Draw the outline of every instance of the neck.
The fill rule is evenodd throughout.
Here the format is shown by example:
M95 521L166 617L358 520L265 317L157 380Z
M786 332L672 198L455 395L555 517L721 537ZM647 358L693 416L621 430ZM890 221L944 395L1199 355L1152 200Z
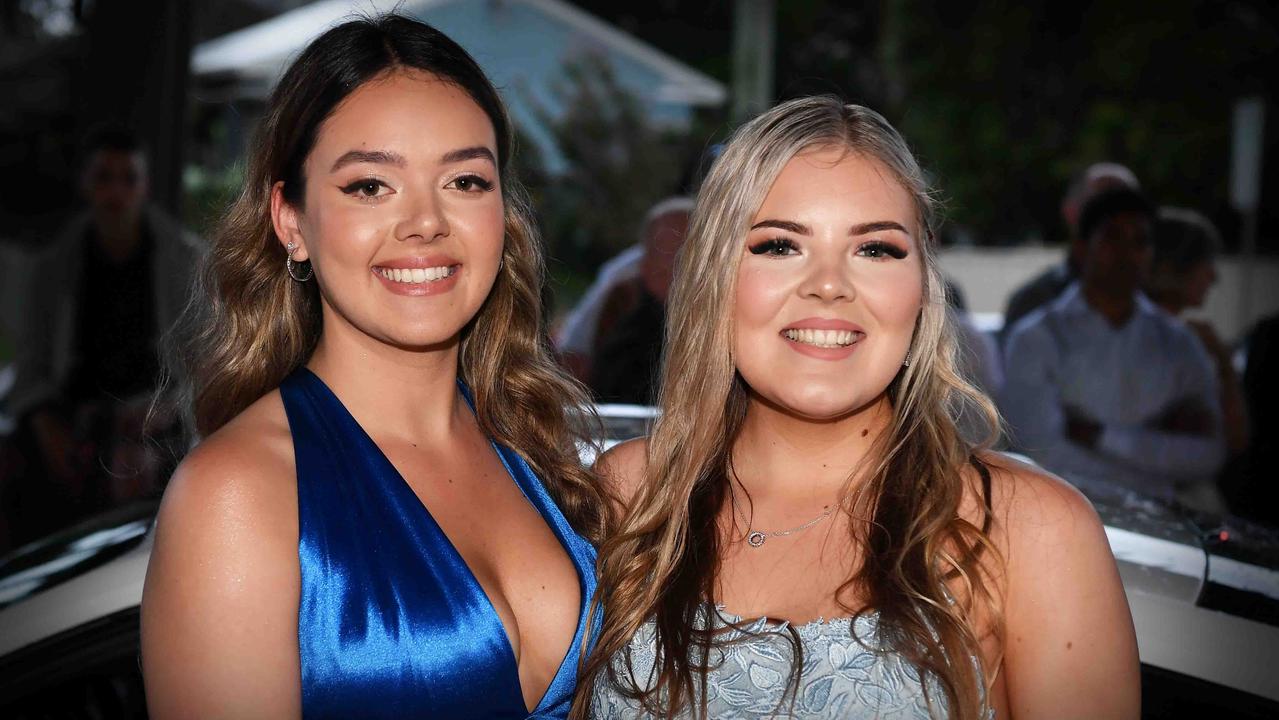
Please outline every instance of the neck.
M458 422L465 419L469 411L457 388L459 341L457 337L438 346L408 349L394 346L370 337L337 316L326 304L324 308L324 331L307 366L325 381L372 438L391 437L417 443L442 441L453 434Z
M1093 284L1085 283L1081 289L1086 302L1099 313L1113 326L1118 327L1124 325L1134 312L1136 304L1135 293L1131 291L1116 291Z
M860 409L840 418L820 421L799 417L756 397L751 398L742 427L733 449L733 464L738 477L754 500L784 504L823 504L840 497L849 489L849 481L870 459L876 441L888 428L892 419L892 410L886 393Z

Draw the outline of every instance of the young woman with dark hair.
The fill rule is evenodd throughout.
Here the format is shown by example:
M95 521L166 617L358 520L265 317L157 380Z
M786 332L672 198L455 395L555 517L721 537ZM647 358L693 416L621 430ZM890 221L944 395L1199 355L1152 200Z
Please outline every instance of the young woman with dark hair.
M517 183L511 173L511 128L495 90L463 48L427 25L393 15L345 23L316 39L288 69L274 92L248 164L247 184L216 235L193 308L193 331L181 347L195 427L202 439L174 475L161 507L142 608L142 646L149 707L154 717L565 717L573 694L578 660L592 637L584 611L594 591L594 543L603 537L606 515L599 488L576 458L586 397L552 360L541 312L542 254Z

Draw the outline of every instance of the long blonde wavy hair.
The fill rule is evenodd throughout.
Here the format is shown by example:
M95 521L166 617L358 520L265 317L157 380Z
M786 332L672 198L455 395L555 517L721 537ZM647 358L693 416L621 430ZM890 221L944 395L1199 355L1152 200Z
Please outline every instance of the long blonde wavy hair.
M992 403L957 372L956 348L934 245L934 204L924 175L901 136L876 112L826 96L787 101L742 126L727 144L700 190L668 310L659 402L662 412L647 443L647 470L619 532L603 546L599 561L601 594L594 609L604 617L600 640L584 665L575 717L585 717L594 683L603 678L660 717L687 711L705 715L706 674L716 634L710 617L723 538L718 518L728 498L731 452L746 413L749 391L735 368L733 345L734 296L744 237L771 184L791 158L805 149L836 147L883 164L914 199L923 236L924 301L910 348L911 359L886 390L894 414L843 510L848 513L861 564L836 595L855 589L866 605L844 608L854 616L875 610L892 649L941 682L952 718L983 718L986 704L978 629L968 620L977 603L984 603L1001 623L992 576L1000 560L990 539L989 474L955 426L959 413L975 412L986 418L993 433L998 421ZM642 625L654 620L657 654L651 686L640 687L612 664ZM984 517L978 525L959 517L970 465L983 477ZM795 655L791 690L797 689L801 659ZM792 634L793 649L803 651Z
M184 397L197 436L214 432L309 359L322 330L319 293L315 282L297 283L285 271L286 254L272 228L269 199L273 184L283 180L285 200L301 208L305 179L301 170L322 122L344 98L362 84L391 72L416 68L460 87L485 111L494 126L505 209L504 262L491 292L474 319L462 330L459 374L473 392L478 420L484 432L521 454L539 474L573 526L597 542L605 531L606 507L599 483L578 461L577 442L590 439L592 414L585 390L557 366L548 338L541 295L545 271L542 247L511 165L513 134L500 97L471 57L448 37L425 24L394 14L354 20L333 28L312 42L289 68L274 91L248 160L246 186L216 231L187 316L187 332L171 345L178 366L173 376L185 379Z

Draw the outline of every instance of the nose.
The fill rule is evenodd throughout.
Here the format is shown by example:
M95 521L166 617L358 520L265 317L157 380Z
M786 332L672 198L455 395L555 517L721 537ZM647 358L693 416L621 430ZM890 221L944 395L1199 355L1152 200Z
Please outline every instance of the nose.
M404 214L398 221L395 228L395 237L402 241L419 240L429 242L448 235L450 231L447 215L439 198L433 192L422 192L404 204Z
M804 297L830 303L830 302L852 301L856 295L854 283L842 258L832 258L826 259L814 258L810 271L799 287L800 294Z

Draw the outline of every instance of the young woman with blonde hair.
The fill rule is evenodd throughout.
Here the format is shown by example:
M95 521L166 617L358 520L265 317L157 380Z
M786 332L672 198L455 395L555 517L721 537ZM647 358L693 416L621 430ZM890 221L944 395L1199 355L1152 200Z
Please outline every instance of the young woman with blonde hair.
M539 305L544 260L510 164L512 133L497 92L465 50L433 28L398 15L346 22L313 41L290 67L272 95L247 171L247 185L212 243L196 334L184 348L199 443L171 480L161 507L142 605L142 657L151 717L388 718L423 717L564 718L573 697L578 659L591 642L585 611L595 588L593 543L603 535L606 508L593 476L577 460L578 412L587 401L552 359Z
M580 681L577 717L843 718L918 717L1133 718L1139 711L1139 669L1133 628L1115 564L1096 513L1079 493L1055 477L965 442L956 429L957 415L975 412L997 422L991 403L956 372L954 341L937 264L930 194L922 172L899 134L874 111L823 97L787 101L740 128L716 162L699 194L672 295L660 392L661 416L649 437L620 445L601 458L598 468L615 482L630 514L599 556L603 632Z

